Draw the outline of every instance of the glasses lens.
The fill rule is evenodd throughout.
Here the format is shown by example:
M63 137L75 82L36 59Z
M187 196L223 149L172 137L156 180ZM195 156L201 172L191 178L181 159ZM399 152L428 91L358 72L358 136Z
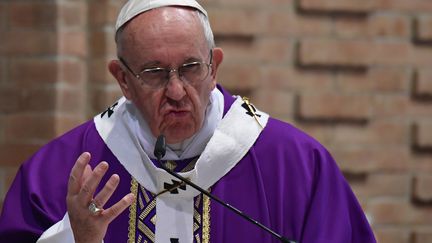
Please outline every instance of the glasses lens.
M190 83L197 83L203 81L207 76L209 71L209 67L205 64L200 62L194 62L192 63L188 63L181 66L178 71L181 78Z
M151 68L153 69L148 69L144 71L140 74L141 78L145 84L151 87L156 88L160 87L164 85L167 79L168 74L166 69L160 68Z

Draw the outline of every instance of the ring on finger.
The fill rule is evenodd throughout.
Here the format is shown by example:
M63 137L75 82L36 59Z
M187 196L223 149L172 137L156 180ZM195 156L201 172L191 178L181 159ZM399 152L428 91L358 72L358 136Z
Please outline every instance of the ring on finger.
M89 211L93 214L98 214L103 211L103 209L98 207L94 201L92 201L89 205L88 207Z

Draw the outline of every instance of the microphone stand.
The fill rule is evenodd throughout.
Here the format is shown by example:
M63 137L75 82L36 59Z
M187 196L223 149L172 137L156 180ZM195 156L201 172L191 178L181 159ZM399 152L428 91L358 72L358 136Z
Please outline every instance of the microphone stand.
M284 243L297 243L296 241L290 240L279 234L257 221L253 219L241 211L227 203L223 201L216 196L212 194L190 181L186 178L172 171L165 166L161 161L166 152L166 148L165 137L161 134L157 139L155 147L154 153L161 168L171 175L197 190L203 194L227 208L248 221L264 230Z

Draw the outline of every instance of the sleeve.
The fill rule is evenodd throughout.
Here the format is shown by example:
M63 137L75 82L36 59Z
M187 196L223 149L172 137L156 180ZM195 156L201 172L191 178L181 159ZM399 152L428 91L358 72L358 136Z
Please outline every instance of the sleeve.
M62 220L67 210L66 202L67 188L69 174L77 158L84 148L86 143L86 133L89 122L52 141L43 147L28 160L21 165L13 182L5 198L1 215L0 216L0 238L6 242L36 242L45 230Z
M68 214L66 213L62 220L58 222L45 231L38 240L37 243L75 243L72 229L70 223Z
M310 202L308 206L305 223L300 242L307 243L376 243L375 239L371 229L362 209L331 155L325 150L314 150L314 168L312 194Z
M64 152L61 156L62 150L54 154L51 149L45 147L21 166L6 196L3 206L3 210L0 216L0 238L7 239L6 242L35 242L44 231L62 219L66 211L66 199L68 174L70 170L68 163L63 157L73 156ZM63 166L63 169L58 168Z

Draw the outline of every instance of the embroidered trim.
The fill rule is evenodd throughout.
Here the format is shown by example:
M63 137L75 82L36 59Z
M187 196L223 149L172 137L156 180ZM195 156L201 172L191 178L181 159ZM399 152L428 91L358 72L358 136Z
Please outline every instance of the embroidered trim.
M202 243L209 243L210 241L210 198L204 195L203 196L203 213L202 217L203 221L202 228ZM209 192L211 191L209 188Z
M135 243L136 231L136 212L137 214L136 206L136 202L134 202L129 208L129 218L128 237L128 243ZM132 176L131 183L131 191L136 197L138 194L138 183Z

